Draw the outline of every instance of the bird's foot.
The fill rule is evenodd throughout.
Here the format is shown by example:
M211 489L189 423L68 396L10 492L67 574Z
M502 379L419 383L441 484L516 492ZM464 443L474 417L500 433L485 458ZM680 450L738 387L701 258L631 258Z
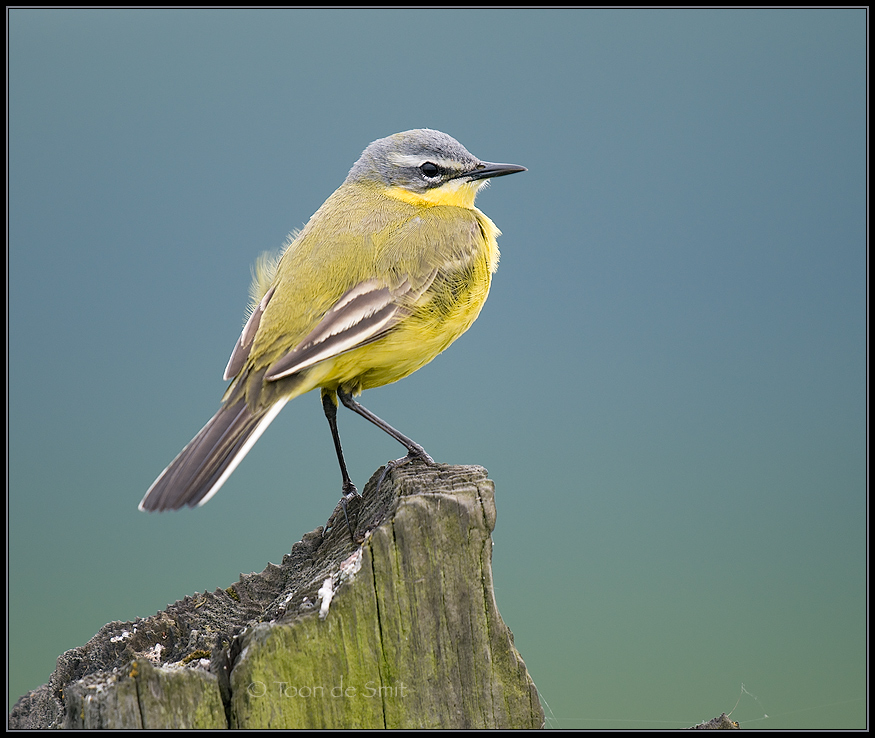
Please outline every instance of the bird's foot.
M355 541L353 529L350 520L349 509L349 505L354 502L360 502L362 498L354 484L350 483L343 486L343 495L339 501L326 526L326 532L336 527L340 513L342 512L345 523L351 539Z
M376 485L375 493L379 492L383 482L390 471L415 461L420 461L425 464L430 466L435 464L433 458L420 446L416 446L411 448L406 456L395 460L391 460L386 463Z

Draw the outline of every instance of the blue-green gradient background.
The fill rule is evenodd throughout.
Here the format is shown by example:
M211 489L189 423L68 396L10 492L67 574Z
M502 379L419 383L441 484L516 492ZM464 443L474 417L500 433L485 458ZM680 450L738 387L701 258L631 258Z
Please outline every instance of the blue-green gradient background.
M499 608L548 707L550 727L680 728L729 710L748 728L860 728L866 724L867 454L866 10L19 10L9 10L9 700L47 681L59 652L85 643L105 622L150 615L187 594L230 585L240 572L259 571L328 518L339 496L339 474L317 395L304 396L288 406L215 499L201 509L151 516L135 509L147 486L218 407L225 364L242 325L252 261L308 220L371 140L416 126L446 130L482 159L520 163L530 171L494 182L477 203L503 229L501 266L479 322L444 355L402 383L365 393L364 402L445 462L486 466L497 487L494 570ZM402 449L360 419L344 412L339 420L357 483Z

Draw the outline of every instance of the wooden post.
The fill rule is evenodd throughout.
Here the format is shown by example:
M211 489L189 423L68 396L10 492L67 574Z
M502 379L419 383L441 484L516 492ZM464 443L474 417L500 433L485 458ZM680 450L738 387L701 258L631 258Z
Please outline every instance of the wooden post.
M355 534L351 537L342 509L336 510L328 526L305 536L279 566L269 565L262 573L243 576L227 590L188 597L149 619L106 625L87 645L63 654L49 684L21 698L10 716L10 727L125 728L543 728L544 716L534 685L498 611L493 594L490 535L495 525L494 487L483 468L412 464L390 470L377 490L378 471L366 487L362 499L351 501L346 511Z

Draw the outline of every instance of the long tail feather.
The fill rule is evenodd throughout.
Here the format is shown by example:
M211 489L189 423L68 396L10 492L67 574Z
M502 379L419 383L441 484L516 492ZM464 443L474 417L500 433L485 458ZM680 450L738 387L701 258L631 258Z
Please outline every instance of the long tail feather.
M139 505L139 509L149 511L176 509L186 506L202 505L216 493L287 401L283 399L263 411L254 413L243 399L234 403L223 406L152 484Z

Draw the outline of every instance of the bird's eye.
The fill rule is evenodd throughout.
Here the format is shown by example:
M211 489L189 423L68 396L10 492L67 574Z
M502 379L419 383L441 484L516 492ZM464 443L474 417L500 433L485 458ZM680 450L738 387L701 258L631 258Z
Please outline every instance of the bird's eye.
M432 178L436 177L440 172L440 168L435 164L431 162L424 162L419 168L423 175L427 177Z

